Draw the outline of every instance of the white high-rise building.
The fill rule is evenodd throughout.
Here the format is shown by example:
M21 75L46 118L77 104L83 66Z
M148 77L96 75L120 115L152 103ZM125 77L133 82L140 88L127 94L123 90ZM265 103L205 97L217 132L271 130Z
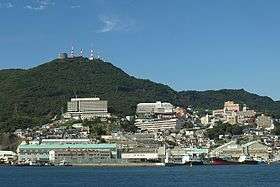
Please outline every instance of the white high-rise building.
M151 132L156 131L162 131L168 129L181 129L184 123L184 119L176 117L176 109L172 104L158 101L154 103L140 103L137 105L136 114L135 126L136 126L143 131L147 131Z
M90 119L98 117L109 117L110 115L108 112L108 102L104 100L100 100L100 98L72 98L67 104L67 113L64 114L64 118L84 119Z
M175 108L172 104L164 102L165 103L158 101L155 103L139 103L137 106L136 113L139 114L147 113L154 114L174 113L175 112Z

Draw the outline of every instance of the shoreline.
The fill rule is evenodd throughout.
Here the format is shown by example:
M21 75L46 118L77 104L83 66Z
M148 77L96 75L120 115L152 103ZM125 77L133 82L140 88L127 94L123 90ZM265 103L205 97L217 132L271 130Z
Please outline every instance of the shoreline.
M123 163L120 164L114 163L115 164L111 163L99 163L97 164L72 164L72 167L163 167L165 166L164 163L127 163L123 164Z

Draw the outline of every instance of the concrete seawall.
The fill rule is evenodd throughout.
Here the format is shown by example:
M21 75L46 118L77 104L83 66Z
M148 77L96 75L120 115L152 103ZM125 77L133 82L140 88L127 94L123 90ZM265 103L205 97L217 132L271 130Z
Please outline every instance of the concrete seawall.
M86 167L161 167L165 165L162 163L96 163L94 164L73 164L73 166Z

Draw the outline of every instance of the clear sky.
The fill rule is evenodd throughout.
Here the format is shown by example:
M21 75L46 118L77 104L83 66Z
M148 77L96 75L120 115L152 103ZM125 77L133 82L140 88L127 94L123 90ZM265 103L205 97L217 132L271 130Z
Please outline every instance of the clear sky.
M123 0L0 0L0 69L11 68L29 68L56 58L58 52L70 51L72 44L78 53L81 47L87 56L91 47L102 56L108 59L115 65L121 68L128 73L137 77L148 79L166 84L177 90L200 90L230 88L242 88L261 95L268 95L276 100L280 100L280 8L280 1L274 0Z

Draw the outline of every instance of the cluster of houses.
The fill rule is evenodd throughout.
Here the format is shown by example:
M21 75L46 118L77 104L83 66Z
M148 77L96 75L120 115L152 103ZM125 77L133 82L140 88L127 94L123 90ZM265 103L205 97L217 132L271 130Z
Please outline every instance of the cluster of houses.
M278 136L272 135L271 131L274 127L274 123L271 117L258 114L244 105L241 111L240 105L231 101L225 102L223 109L215 110L211 114L201 117L190 111L165 102L145 103L139 103L137 106L134 125L138 128L138 133L120 132L113 132L109 135L102 135L103 144L98 143L90 139L90 129L81 123L67 123L71 120L77 120L81 121L99 118L107 119L112 116L107 112L107 101L103 101L98 98L75 98L68 102L67 113L63 114L63 119L42 126L31 129L19 129L14 132L15 135L24 140L18 147L17 152L0 152L0 161L7 163L16 161L20 163L34 163L38 162L51 163L58 163L65 161L75 164L108 163L115 163L124 164L130 162L163 162L167 154L172 158L176 160L184 160L187 156L196 157L239 157L243 155L248 155L257 160L280 160L278 151L280 147L280 142ZM224 143L220 143L210 139L207 135L207 130L215 126L219 121L228 125L244 125L242 126L256 125L256 128L245 128L243 134L238 137L224 137ZM244 138L248 140L245 142L239 141Z
M23 129L17 129L14 133L15 135L24 140L30 141L34 140L45 139L81 139L88 138L90 130L88 126L83 126L82 123L76 123L68 125L67 124L67 120L59 120L57 121L40 126L42 127L38 127Z
M204 125L209 125L213 126L218 122L227 123L233 125L237 124L242 125L256 125L256 129L269 130L275 129L274 128L273 119L269 116L262 114L258 116L257 117L257 112L251 109L249 109L245 104L242 109L242 111L240 105L232 101L228 101L224 103L224 108L222 109L214 110L212 111L212 115L207 114L206 116L201 117L201 123Z

